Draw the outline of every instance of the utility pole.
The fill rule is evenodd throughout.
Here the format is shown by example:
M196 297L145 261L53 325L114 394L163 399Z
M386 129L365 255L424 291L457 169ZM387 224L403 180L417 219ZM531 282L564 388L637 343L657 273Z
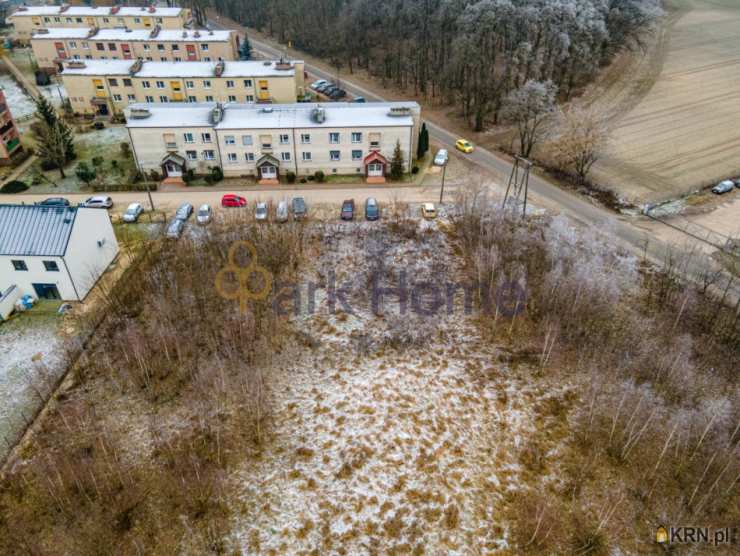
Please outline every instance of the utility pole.
M146 175L145 177L145 181L147 193L150 205L150 206L152 213L155 209L149 183L146 179Z
M442 175L441 187L440 196L440 201L439 199L440 206L443 202L443 199L445 180L446 169L447 165L447 161L446 160L443 166Z
M529 175L532 164L532 162L520 156L515 156L514 164L510 175L502 205L502 208L505 209L511 192L511 197L514 201L515 207L520 201L520 199L523 195L523 200L522 217L526 216L526 208L528 193L528 187Z

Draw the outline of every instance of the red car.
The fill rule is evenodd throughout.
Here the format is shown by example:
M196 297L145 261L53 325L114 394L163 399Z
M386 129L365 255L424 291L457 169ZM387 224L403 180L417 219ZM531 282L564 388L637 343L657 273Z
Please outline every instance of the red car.
M245 207L247 203L246 198L242 197L235 194L225 194L222 198L221 203L222 207Z

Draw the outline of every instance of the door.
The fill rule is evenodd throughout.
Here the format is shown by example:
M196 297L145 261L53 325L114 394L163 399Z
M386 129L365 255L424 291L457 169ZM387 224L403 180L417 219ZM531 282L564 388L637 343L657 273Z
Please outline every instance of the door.
M167 175L170 177L182 177L182 168L173 162L168 161L165 166Z
M97 113L100 116L108 116L109 114L109 110L107 104L100 104L96 107L98 108Z
M262 179L277 179L277 167L270 165L263 165L260 170Z
M38 284L34 283L32 285L39 299L61 299L57 286L54 284Z
M381 177L384 175L383 170L383 164L378 162L375 162L368 164L368 177Z

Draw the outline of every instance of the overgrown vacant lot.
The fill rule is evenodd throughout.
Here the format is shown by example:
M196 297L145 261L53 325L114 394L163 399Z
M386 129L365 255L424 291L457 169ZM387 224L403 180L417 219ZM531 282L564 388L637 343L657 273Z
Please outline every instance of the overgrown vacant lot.
M720 527L737 522L738 406L735 372L738 361L738 316L696 290L679 287L672 268L647 270L592 229L578 233L561 218L515 219L496 210L479 191L461 193L458 210L447 219L423 223L399 203L386 209L381 223L316 223L278 225L228 222L159 249L157 242L109 295L108 316L74 374L75 385L56 399L56 406L0 485L0 552L12 554L340 554L651 553L657 524L695 522ZM214 292L215 273L228 262L228 249L236 239L255 244L258 261L282 288L273 300L252 301L246 314ZM473 284L467 312L463 287L447 306L446 284ZM404 282L408 296L396 295Z
M674 197L725 178L740 175L740 163L737 154L740 147L740 92L737 85L740 80L740 61L737 56L740 39L740 4L735 0L676 0L669 3L682 14L668 29L660 45L650 55L656 58L629 67L618 81L609 85L605 91L596 90L596 101L610 112L623 105L629 109L617 115L611 144L606 156L594 166L595 181L612 187L625 197L642 200L657 200ZM621 93L626 90L632 95L623 103L615 103L614 92Z

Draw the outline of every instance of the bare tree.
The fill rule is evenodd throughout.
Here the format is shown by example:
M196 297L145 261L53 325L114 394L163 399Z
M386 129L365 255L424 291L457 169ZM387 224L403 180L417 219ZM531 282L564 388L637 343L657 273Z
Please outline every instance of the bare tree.
M580 182L584 182L593 165L600 157L608 141L609 130L607 117L594 108L575 105L570 108L559 112L555 121L555 135L548 145L551 156L559 168L566 171L570 170L574 171Z
M556 86L550 81L541 82L529 80L521 87L511 92L505 99L504 117L516 125L520 144L519 151L522 156L529 157L534 147L543 136L546 129L545 123L555 109Z

